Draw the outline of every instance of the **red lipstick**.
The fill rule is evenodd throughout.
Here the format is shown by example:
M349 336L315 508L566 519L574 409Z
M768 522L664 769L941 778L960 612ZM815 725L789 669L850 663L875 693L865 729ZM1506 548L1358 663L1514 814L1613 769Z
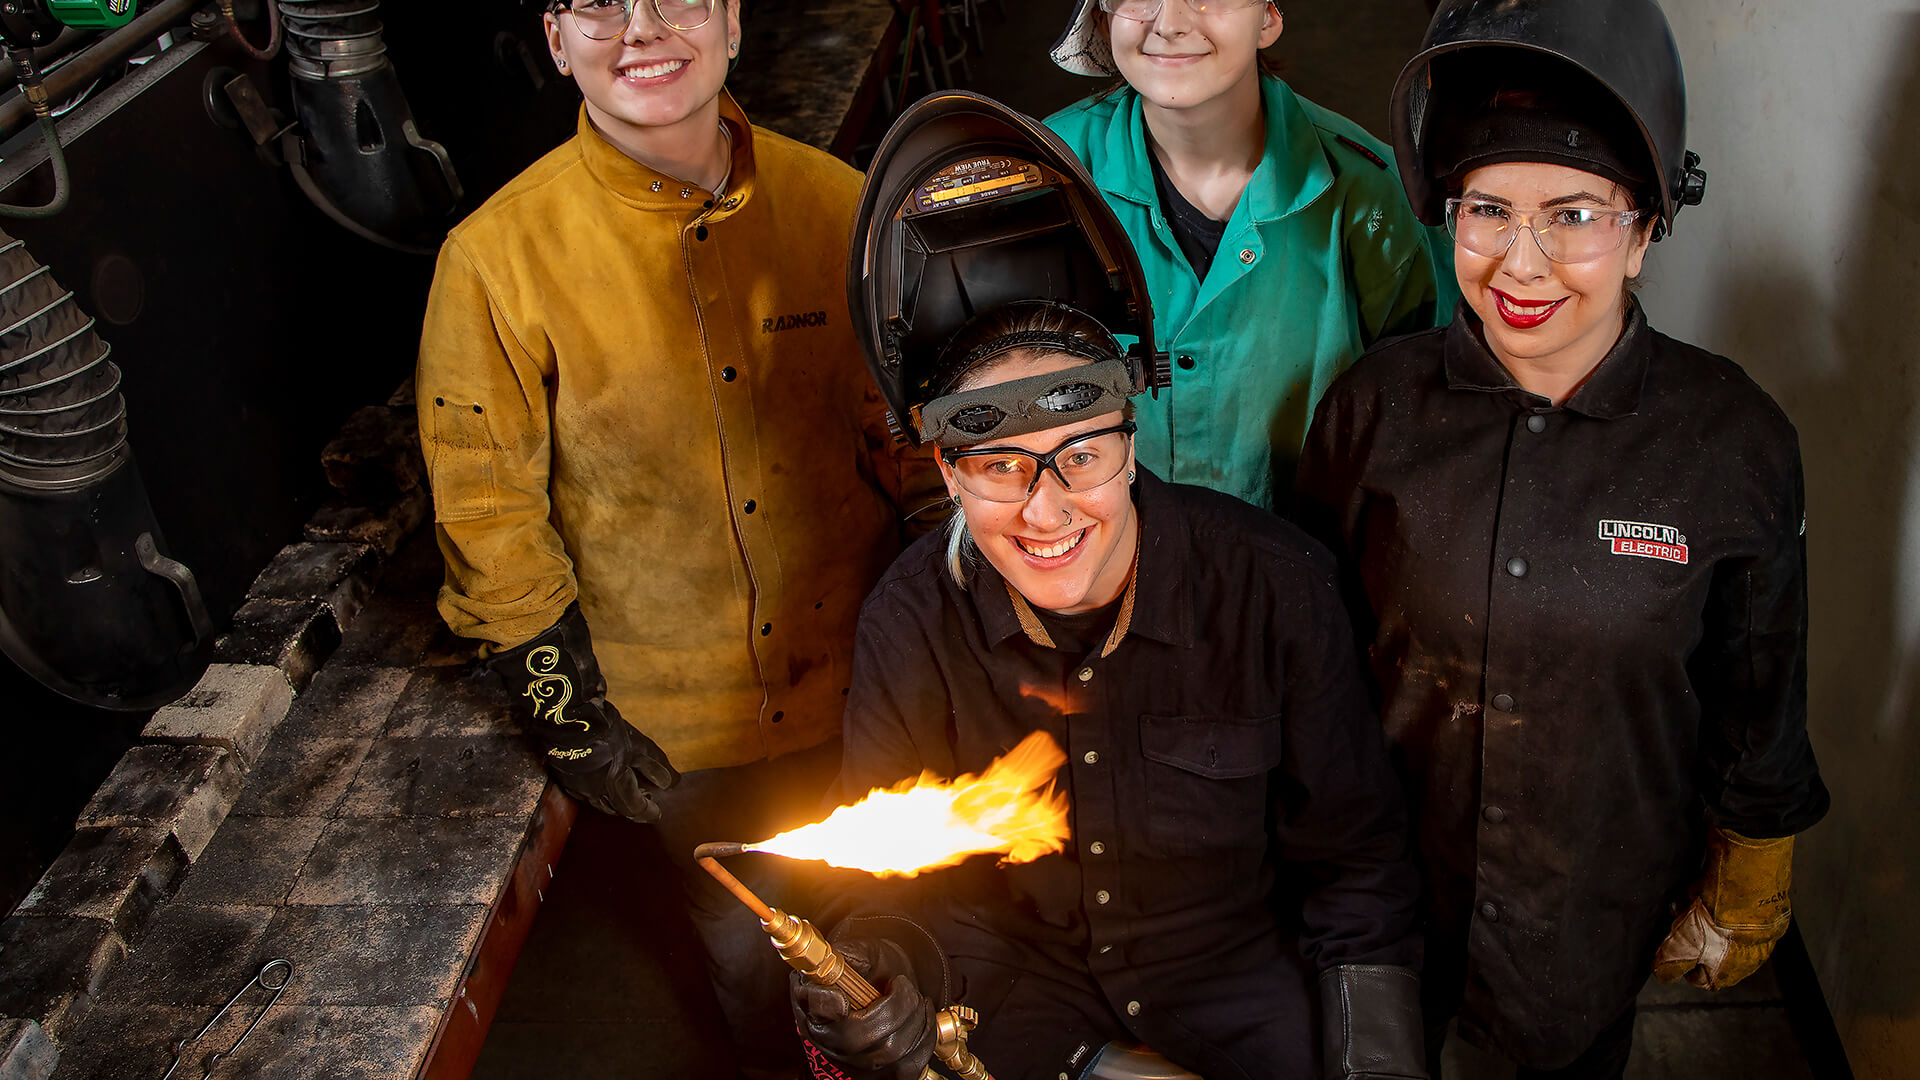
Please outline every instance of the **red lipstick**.
M1495 307L1504 322L1515 329L1528 329L1540 326L1549 320L1566 301L1567 297L1549 302L1524 302L1496 289L1489 289L1496 297Z

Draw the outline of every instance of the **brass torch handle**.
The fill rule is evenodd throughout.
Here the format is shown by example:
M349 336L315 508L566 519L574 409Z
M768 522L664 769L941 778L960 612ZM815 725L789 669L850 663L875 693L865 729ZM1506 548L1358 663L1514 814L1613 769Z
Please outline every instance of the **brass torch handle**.
M792 968L823 985L837 986L855 1008L866 1008L881 997L869 981L847 964L821 933L807 921L771 907L718 863L717 858L740 854L744 847L736 843L707 843L695 849L696 862L759 917L777 950ZM983 1064L966 1049L966 1036L976 1020L970 1010L952 1007L936 1012L936 1058L960 1080L993 1080ZM943 1080L930 1066L923 1071L921 1080Z

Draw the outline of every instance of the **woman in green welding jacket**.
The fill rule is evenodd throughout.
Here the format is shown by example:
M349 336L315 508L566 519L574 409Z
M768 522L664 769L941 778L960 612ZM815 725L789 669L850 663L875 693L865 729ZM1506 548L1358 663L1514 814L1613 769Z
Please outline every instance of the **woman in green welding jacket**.
M1269 0L1081 0L1051 57L1075 75L1125 78L1125 84L1054 114L1046 122L1082 159L1137 250L1149 283L1161 348L1172 356L1174 389L1140 405L1136 451L1141 461L1167 480L1204 485L1270 508L1285 498L1314 405L1328 385L1363 351L1381 338L1432 328L1457 300L1448 245L1434 242L1412 214L1383 145L1349 120L1301 98L1261 66L1259 50L1279 39L1283 15Z

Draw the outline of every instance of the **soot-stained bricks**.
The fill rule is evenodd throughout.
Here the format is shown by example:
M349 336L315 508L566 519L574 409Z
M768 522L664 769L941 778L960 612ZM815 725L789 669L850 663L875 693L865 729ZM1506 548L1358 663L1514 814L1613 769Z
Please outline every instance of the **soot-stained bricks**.
M277 666L296 689L304 689L314 674L340 644L342 631L331 608L321 600L287 600L256 598L247 600L235 614L231 631L216 641L214 659L220 662Z
M13 1019L0 1019L0 1080L48 1080L53 1074L59 1059L58 1050L40 1026L33 1020Z
M170 896L189 866L188 855L168 828L151 826L135 828L85 828L78 830L65 849L14 912L26 916L73 916L104 921L128 944L139 940L154 912Z
M489 909L486 905L435 906L349 905L341 906L293 906L279 909L262 942L267 954L295 959L299 976L288 988L285 1004L391 1006L450 1001L458 989L469 956L477 943Z
M436 667L416 671L388 716L384 735L401 737L482 735L514 732L520 704L500 679L483 670L476 672L464 667Z
M201 905L180 897L163 911L149 934L115 972L110 984L101 994L97 1007L102 1010L135 1005L220 1006L251 979L265 960L261 945L276 909L269 906L247 906L231 903Z
M374 741L370 738L310 738L284 734L274 742L250 778L246 789L234 811L238 814L276 817L331 817L352 784Z
M505 880L525 833L525 820L505 828L506 819L484 818L429 819L397 817L335 819L329 823L290 894L288 903L319 905L372 904L492 904Z
M236 815L230 817L195 864L177 895L179 903L283 904L325 827L326 819L319 817L255 817Z
M237 757L218 747L154 745L136 747L128 751L79 816L76 827L157 826L171 831L190 860L203 850L239 795L244 779Z
M336 658L318 673L306 693L294 703L280 729L281 737L373 737L382 733L399 694L413 675L411 668L396 666L368 666L346 663L344 656Z
M380 552L383 558L392 558L400 548L404 540L422 524L432 505L425 489L416 489L376 507L349 503L331 503L317 511L305 527L305 539L317 542L351 542L368 544Z
M292 689L278 668L265 665L212 664L191 692L175 703L156 712L142 733L144 738L157 742L222 746L237 753L244 769L256 761L275 729L287 713L293 699Z
M340 809L344 815L367 817L398 815L443 818L475 816L525 816L532 812L548 782L543 765L522 740L510 736L488 735L458 738L388 738L375 741Z
M0 955L6 956L6 978L0 981L0 1016L35 1019L57 1043L64 1042L71 1028L83 1018L107 978L126 953L125 944L107 921L74 917L12 916L0 922Z
M374 549L364 544L303 542L286 546L256 578L249 590L248 597L294 601L319 600L331 610L339 627L348 628L366 603L379 568L379 558Z

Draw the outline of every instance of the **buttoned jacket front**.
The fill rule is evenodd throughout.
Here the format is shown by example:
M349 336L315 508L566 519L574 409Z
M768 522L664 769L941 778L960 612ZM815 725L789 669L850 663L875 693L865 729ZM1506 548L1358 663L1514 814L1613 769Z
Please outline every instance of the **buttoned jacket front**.
M727 96L721 111L733 139L732 173L721 197L650 170L605 141L582 113L577 136L526 170L453 231L442 250L422 334L417 393L439 538L449 568L439 607L455 633L510 648L551 626L576 596L589 623L611 702L685 770L741 764L814 745L837 731L859 602L898 550L901 484L938 488L932 467L895 459L847 317L844 264L860 176L826 155L751 125Z
M1797 436L1778 406L1733 363L1650 330L1636 305L1616 346L1562 406L1522 389L1487 349L1471 311L1462 305L1452 326L1393 342L1363 358L1324 398L1299 471L1304 515L1344 554L1358 622L1370 646L1388 747L1404 773L1430 899L1429 997L1463 994L1462 1031L1538 1069L1564 1066L1625 1009L1649 976L1652 954L1700 867L1708 823L1758 838L1793 834L1817 821L1828 805L1806 734L1804 510Z

